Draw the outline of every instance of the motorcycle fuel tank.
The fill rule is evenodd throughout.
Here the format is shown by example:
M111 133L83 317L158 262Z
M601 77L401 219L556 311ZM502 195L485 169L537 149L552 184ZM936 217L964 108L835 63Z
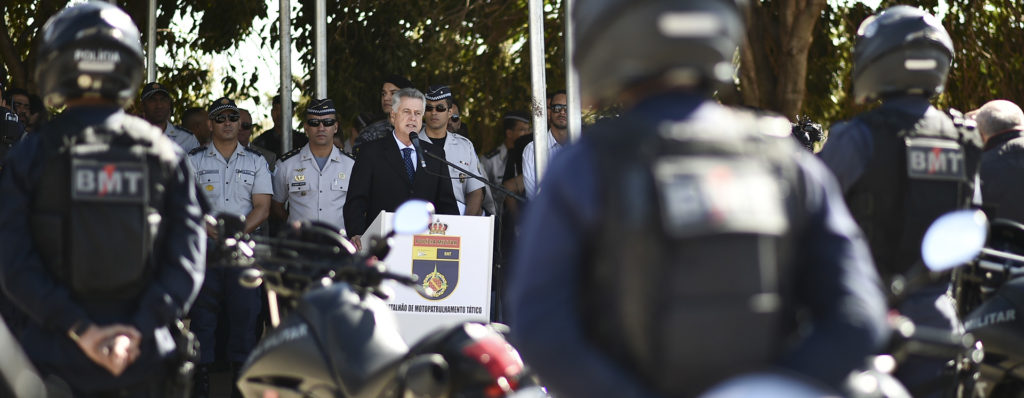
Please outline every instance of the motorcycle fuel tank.
M963 321L965 330L981 340L985 347L986 357L993 355L1005 356L1024 359L1024 345L1020 344L1024 334L1024 321L1018 313L1024 304L1024 278L1018 278L1003 285L998 291L972 311L968 315Z

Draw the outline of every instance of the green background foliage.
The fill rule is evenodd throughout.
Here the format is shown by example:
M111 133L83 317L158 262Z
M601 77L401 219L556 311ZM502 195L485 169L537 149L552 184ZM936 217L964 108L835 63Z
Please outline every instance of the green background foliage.
M527 0L437 0L423 3L394 0L340 0L327 2L327 58L328 96L336 101L343 124L348 124L359 112L380 112L379 94L382 76L393 73L405 75L421 90L434 83L451 85L478 151L485 152L500 142L500 115L509 109L530 110L530 72ZM245 36L258 35L264 48L278 49L277 25L259 30L255 21L266 21L269 7L278 5L261 0L158 0L158 44L172 57L158 62L160 79L179 93L175 114L194 103L203 104L211 98L226 95L265 103L274 93L258 92L257 82L274 77L239 67L250 54L236 54L241 62L215 66L228 76L215 83L205 54L240 52L237 43ZM934 101L940 106L971 110L996 97L1020 103L1024 100L1024 79L1017 79L1024 61L1024 2L1013 0L946 0L940 10L938 0L911 0L898 3L919 6L941 16L955 43L956 53L946 92ZM861 21L876 11L860 3L829 2L814 23L807 59L806 86L799 98L799 112L827 126L872 106L854 104L850 98L853 37ZM35 66L31 52L44 21L67 4L68 0L17 0L0 2L0 54L3 58L0 79L19 87L35 88L31 73ZM299 107L312 96L314 0L298 0L299 10L292 15L295 55L310 74L293 76L301 95L297 100ZM546 77L549 91L564 88L565 75L562 0L545 1ZM753 14L771 21L754 21L791 29L794 25L782 25L788 3L815 0L762 0L754 5L766 11ZM147 0L118 0L142 28L146 27ZM783 98L766 82L768 96L751 105L782 112ZM168 29L174 16L196 19L187 31ZM784 56L784 51L766 51L768 65ZM729 103L744 103L735 92L719 95ZM778 37L772 46L785 47L786 37ZM897 4L893 1L882 1L878 9ZM213 82L224 90L212 94Z

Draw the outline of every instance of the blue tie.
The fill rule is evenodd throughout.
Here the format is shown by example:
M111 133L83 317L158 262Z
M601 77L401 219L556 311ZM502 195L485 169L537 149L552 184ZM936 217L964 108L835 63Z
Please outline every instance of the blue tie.
M402 150L404 163L410 182L412 182L415 171L412 160L411 155L413 148L403 148Z

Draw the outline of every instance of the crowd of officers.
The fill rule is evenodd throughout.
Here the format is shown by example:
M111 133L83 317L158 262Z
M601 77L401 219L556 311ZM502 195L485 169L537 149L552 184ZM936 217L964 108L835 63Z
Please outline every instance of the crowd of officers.
M419 91L401 75L384 76L381 86L381 118L361 114L346 137L331 98L312 99L304 108L301 131L282 132L279 98L273 102L274 127L253 139L253 116L226 96L183 113L180 127L171 123L174 93L158 81L141 86L142 61L138 29L114 5L92 2L69 7L47 23L37 57L47 57L36 72L41 98L18 88L0 93L0 132L6 157L0 182L0 281L4 318L41 372L58 376L75 395L163 396L180 370L185 333L174 322L187 316L200 346L193 395L208 395L210 367L220 351L236 373L259 339L262 307L260 291L239 286L239 269L204 266L204 253L218 233L202 214L244 214L245 232L271 234L297 221L318 220L347 231L355 246L379 210L391 211L406 198L428 199L443 214L500 215L498 253L512 253L512 237L521 236L512 264L506 305L515 343L553 392L575 396L691 396L743 372L777 368L816 388L841 390L846 376L886 342L889 285L921 267L919 245L927 224L946 211L974 206L1021 223L1024 112L1014 103L997 99L965 115L940 111L927 102L943 90L953 54L952 40L935 17L913 7L897 6L863 21L854 51L854 93L858 102L881 101L880 107L831 127L830 138L817 157L776 127L780 118L724 107L709 98L714 88L732 81L727 71L743 32L743 1L700 1L653 1L627 8L624 1L601 1L572 15L584 44L575 55L585 101L598 105L623 104L623 115L590 125L579 143L568 142L566 93L558 90L547 96L549 173L539 185L528 112L508 111L502 119L503 142L481 157L466 135L453 92L442 84ZM900 298L898 310L918 323L960 331L945 278ZM910 387L929 384L946 361L922 362L900 367L899 377ZM666 15L700 17L712 22L675 30ZM140 119L121 111L137 96ZM50 120L42 104L67 108ZM292 134L293 150L281 150L282 134Z

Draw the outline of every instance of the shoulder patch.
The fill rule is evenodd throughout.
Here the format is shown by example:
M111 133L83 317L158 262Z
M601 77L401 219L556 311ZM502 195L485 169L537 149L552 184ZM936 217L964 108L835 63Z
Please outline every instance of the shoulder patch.
M486 154L485 155L486 158L492 158L500 154L500 147L496 147L496 148Z
M355 156L343 150L339 150L343 157L344 156L352 159L355 160Z
M294 148L291 150L281 155L278 159L279 161L283 162L293 157L299 153L302 149L305 146L299 146L301 147ZM246 149L250 149L252 148L248 148Z
M190 155L194 155L203 152L207 150L207 146L201 146L194 148L188 153Z

